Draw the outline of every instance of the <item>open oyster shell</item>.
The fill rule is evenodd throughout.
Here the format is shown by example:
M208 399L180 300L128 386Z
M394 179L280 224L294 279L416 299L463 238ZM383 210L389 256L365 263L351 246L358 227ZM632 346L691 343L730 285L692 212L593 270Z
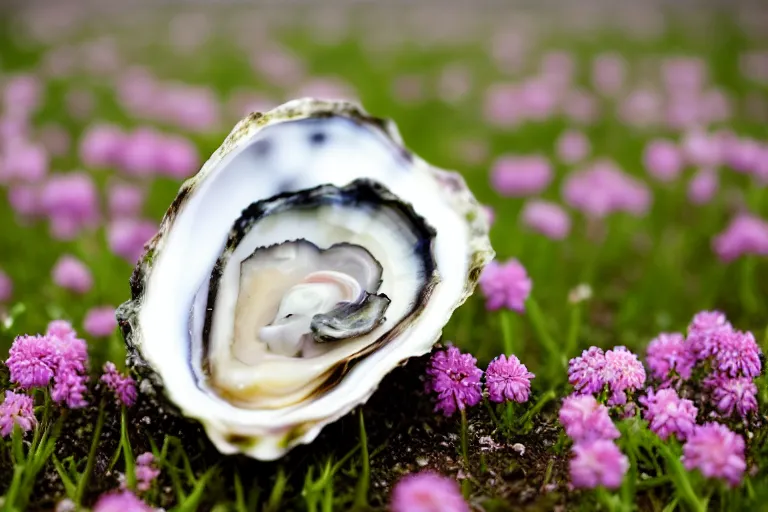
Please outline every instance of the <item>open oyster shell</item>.
M472 292L482 268L493 256L484 215L460 175L435 169L405 149L392 123L371 117L354 104L306 99L289 102L265 114L254 113L239 123L196 176L184 183L131 277L132 298L118 309L118 319L129 349L128 362L143 380L143 389L160 390L181 414L201 422L211 440L222 453L241 453L263 460L277 459L296 444L311 442L324 427L367 400L387 373L406 359L429 352L453 312Z

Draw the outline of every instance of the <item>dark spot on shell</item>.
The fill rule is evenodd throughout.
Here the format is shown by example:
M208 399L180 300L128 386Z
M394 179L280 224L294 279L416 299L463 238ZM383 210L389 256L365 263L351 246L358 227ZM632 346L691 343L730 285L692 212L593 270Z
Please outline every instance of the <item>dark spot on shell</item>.
M323 132L315 132L310 135L310 143L314 146L318 146L323 144L327 139L327 135Z
M252 144L251 149L256 155L263 157L267 155L271 149L272 143L270 140L265 138L266 139L261 139L257 141Z

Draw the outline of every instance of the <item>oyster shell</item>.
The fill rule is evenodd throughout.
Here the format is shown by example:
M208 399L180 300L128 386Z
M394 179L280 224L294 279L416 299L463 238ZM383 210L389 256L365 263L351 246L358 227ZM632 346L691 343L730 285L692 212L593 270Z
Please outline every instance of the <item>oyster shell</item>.
M118 318L129 349L128 362L152 389L161 391L180 413L201 422L211 440L222 453L241 453L263 460L277 459L296 444L312 442L322 428L367 400L387 373L406 359L429 352L453 312L472 292L482 268L493 256L484 214L459 175L435 169L405 149L392 123L371 117L354 104L307 99L291 101L265 114L252 114L238 124L197 175L185 182L130 279L133 297L118 309Z

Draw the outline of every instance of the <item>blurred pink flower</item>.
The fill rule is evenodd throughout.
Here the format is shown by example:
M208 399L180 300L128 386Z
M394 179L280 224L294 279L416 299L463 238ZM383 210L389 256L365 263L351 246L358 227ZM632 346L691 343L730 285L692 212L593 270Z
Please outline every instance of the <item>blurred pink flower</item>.
M52 279L57 286L82 294L87 293L93 287L93 278L90 269L81 261L74 256L65 254L58 259L52 270Z
M90 335L94 337L105 337L110 335L115 331L117 324L115 313L115 308L111 306L101 306L92 308L87 312L83 322L84 330Z
M517 197L537 194L546 189L553 179L553 173L550 162L542 155L529 155L525 156L505 155L498 158L494 163L491 170L491 182L494 188L499 194L509 197Z
M554 114L559 103L559 96L558 92L554 86L539 78L533 78L524 82L520 87L517 99L516 99L526 119L541 121L551 118Z
M47 123L40 128L39 134L39 138L43 146L51 156L61 156L66 154L69 150L71 140L68 132L60 125L53 123Z
M184 179L196 173L199 168L200 163L197 149L193 143L188 139L178 135L171 135L163 138L159 151L158 170L161 174L178 179Z
M273 85L284 87L297 83L301 80L305 73L304 67L300 60L286 49L278 47L274 47L261 50L252 58L251 63L253 69L258 78L265 80Z
M42 213L40 203L40 191L38 186L34 185L19 184L8 187L8 201L16 214L26 219L37 217Z
M9 300L12 295L13 289L13 285L12 281L8 275L0 268L0 302L5 302Z
M711 169L703 168L696 172L689 182L687 192L688 198L691 203L699 205L708 203L713 199L717 192L719 187L719 180L717 172Z
M761 218L747 213L742 213L733 219L723 232L716 236L713 240L713 249L721 260L728 262L747 254L752 254L764 256L768 255L768 222Z
M25 141L19 141L6 150L0 163L0 183L8 183L17 181L21 181L29 183L34 183L43 179L48 172L49 164L49 157L44 147Z
M648 88L639 88L631 91L620 101L619 108L619 117L621 121L629 126L643 128L659 124L662 117L662 101L658 91Z
M725 161L734 171L745 173L752 173L757 166L760 159L763 155L763 147L761 143L754 139L745 137L741 138L735 137L727 137L723 142L722 150Z
M715 167L720 164L721 160L720 153L720 142L718 138L714 137L699 129L695 129L687 131L681 142L681 148L687 162L692 165L702 167Z
M506 308L521 313L525 311L525 303L532 289L532 281L521 263L515 259L511 259L504 263L493 261L486 266L480 277L479 284L486 301L486 310L497 310L501 308Z
M79 152L80 159L87 167L96 168L116 167L120 162L120 156L126 145L127 137L120 129L114 126L101 123L97 123L89 126L80 141Z
M593 488L601 486L611 489L615 489L621 486L623 478L629 467L629 462L613 441L606 439L601 439L594 441L575 444L572 450L573 454L569 467L572 486L579 488Z
M95 184L90 175L80 172L52 175L43 186L40 198L41 210L50 218L52 235L60 239L73 239L81 229L95 227L99 220L99 213L98 196Z
M504 127L509 127L517 125L522 121L524 113L520 104L519 92L517 86L513 84L499 83L490 85L486 90L484 105L484 119L493 125Z
M556 152L558 157L563 163L570 164L574 164L580 162L590 154L591 146L589 139L585 136L583 132L574 130L568 130L561 134L556 143Z
M175 124L184 129L197 132L206 132L215 130L220 124L221 118L221 108L215 90L205 87L182 84L165 85L162 92L156 100L155 110L167 121Z
M662 81L667 91L676 92L694 93L700 91L706 84L708 80L708 65L706 61L699 57L675 57L666 57L661 64L661 69Z
M676 180L682 171L684 163L682 156L677 146L671 141L664 139L653 139L645 147L643 154L643 160L646 171L654 178L662 182L668 182Z
M39 106L43 93L44 86L37 76L29 74L16 74L6 78L2 88L2 97L3 111L14 116L29 117L32 112Z
M579 89L575 89L568 92L562 102L562 109L565 116L571 121L581 124L589 124L594 122L597 118L599 114L599 108L596 100L594 96L587 92Z
M296 97L310 97L333 100L338 99L352 100L356 99L357 95L352 86L339 78L335 77L311 77L298 87L294 95Z
M624 85L627 65L624 57L616 53L603 53L596 56L592 63L592 85L597 92L605 96L614 96L620 92Z
M145 191L142 187L123 182L114 182L109 185L107 191L107 200L109 213L112 218L129 217L135 217L140 213L145 199Z
M621 171L612 161L602 160L596 162L584 169L572 173L567 176L563 185L562 194L565 201L568 205L585 213L590 216L599 218L614 212L627 212L636 216L645 215L649 209L652 199L651 193L645 183Z
M135 130L127 136L123 143L119 158L121 169L128 175L139 177L147 177L151 176L158 171L160 164L160 160L163 149L164 139L163 135L151 127L142 127Z
M525 205L521 213L522 222L525 226L554 240L561 240L567 237L570 231L571 225L571 221L567 212L557 203L541 200L530 200Z
M470 512L469 506L465 501L456 480L428 471L407 475L398 481L392 492L390 508L391 512Z
M131 219L117 219L110 223L107 234L108 244L111 251L124 259L131 264L135 264L144 251L144 245L157 233L157 224L151 220Z

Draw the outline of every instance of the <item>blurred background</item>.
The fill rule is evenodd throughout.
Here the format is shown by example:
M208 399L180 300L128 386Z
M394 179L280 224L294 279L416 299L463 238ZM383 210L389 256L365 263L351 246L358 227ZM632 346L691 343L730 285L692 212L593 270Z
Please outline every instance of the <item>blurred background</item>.
M766 270L763 256L768 253L765 189L768 176L768 7L764 2L641 2L619 1L525 2L479 1L298 2L178 1L139 2L102 0L91 2L45 1L3 2L0 27L0 309L17 318L14 332L41 330L49 318L66 316L94 338L115 336L111 309L128 298L130 270L184 179L195 173L240 118L297 97L346 98L362 103L369 112L396 120L408 147L435 165L461 171L480 201L489 206L493 241L500 258L519 257L533 278L535 293L555 331L567 324L569 299L591 296L586 337L592 342L636 345L662 329L683 326L696 310L715 306L734 311L750 326L764 327ZM446 333L475 347L480 360L499 351L475 341L495 335L496 327L476 323L483 301L472 300ZM93 349L119 352L120 340Z

